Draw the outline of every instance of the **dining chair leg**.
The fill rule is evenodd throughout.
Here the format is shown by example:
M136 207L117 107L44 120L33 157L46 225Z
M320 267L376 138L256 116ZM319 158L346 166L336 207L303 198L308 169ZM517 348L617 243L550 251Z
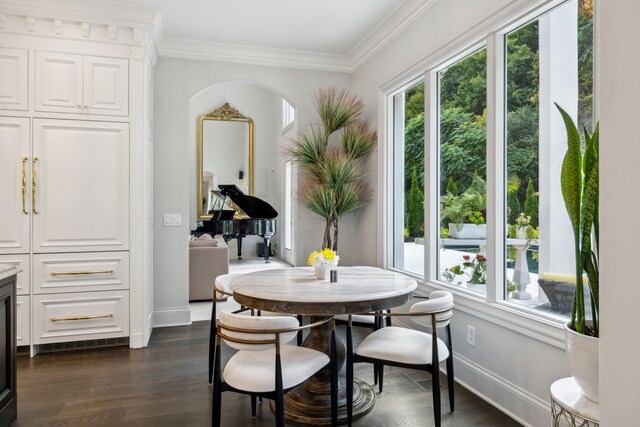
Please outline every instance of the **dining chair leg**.
M251 397L251 405L252 417L255 418L257 413L257 396L254 394L252 394Z
M281 357L279 353L279 347L276 354L276 367L275 402L276 427L284 427L284 395L282 377L282 372Z
M378 370L376 365L374 363L373 367L374 375L374 385L377 385L378 383Z
M346 374L346 387L347 409L347 423L348 427L351 427L352 423L353 401L353 343L351 327L347 326L347 335ZM375 365L374 370L375 372Z
M383 384L384 370L384 366L382 363L378 363L377 366L378 374L378 378L379 384L378 382L379 389L379 393L382 393L383 391Z
M335 327L335 320L332 324L331 343L331 413L332 425L335 426L337 425L338 415L338 376L337 355Z
M450 325L446 325L446 331L448 338L448 344L449 356L446 361L448 392L450 408L450 412L454 412L454 376L453 355Z
M433 398L434 416L435 426L440 427L441 423L441 402L440 389L439 372L439 368L437 363L433 364L432 381L432 392Z
M215 290L214 292L214 297L212 305L211 323L210 327L209 346L209 358L208 382L211 386L213 376L214 354L214 349L216 330L216 323L217 325L216 316L216 309Z
M302 346L303 340L303 333L300 329L297 334L297 344L298 346ZM297 315L297 318L300 326L301 324L301 327L303 323L303 319L302 315Z
M214 375L213 392L212 415L212 427L220 427L221 423L221 395L222 393L221 380L220 353L220 347L219 343L216 343L216 347Z

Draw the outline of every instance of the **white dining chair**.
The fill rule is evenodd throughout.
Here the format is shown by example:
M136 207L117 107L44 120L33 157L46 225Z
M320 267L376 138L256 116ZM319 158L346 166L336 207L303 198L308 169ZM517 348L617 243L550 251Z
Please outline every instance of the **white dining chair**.
M221 422L221 395L225 390L251 395L252 416L256 417L256 399L264 397L275 401L276 426L280 427L284 426L284 394L305 381L321 369L329 367L331 371L331 409L332 425L337 425L337 405L338 371L335 338L335 323L331 317L302 327L294 316L252 316L221 311L219 322L217 326L214 377L214 391L212 413L214 427L219 427ZM328 322L332 323L330 358L324 353L313 349L286 344L297 336L298 331L322 325ZM221 370L221 345L222 341L237 351Z
M214 298L212 306L211 321L209 343L209 361L208 382L212 384L214 358L215 327L217 320L217 315L216 300L221 296L233 297L233 292L230 287L230 285L232 280L244 274L245 273L230 273L217 276L214 282ZM257 312L258 315L273 316L286 315L282 313L258 311ZM301 330L297 335L297 344L302 346L303 335ZM301 325L302 322L302 315L295 315ZM240 309L244 309L244 305L240 305ZM254 314L254 310L251 310L251 314Z
M209 384L212 384L214 359L214 346L216 330L217 314L216 301L222 296L233 296L233 292L230 288L230 284L233 279L241 275L237 273L228 273L226 274L218 275L214 281L213 297L212 306L210 332L209 341L208 380Z
M441 423L439 368L441 362L446 361L447 378L450 410L454 412L454 383L453 358L450 322L453 312L453 295L447 291L435 291L430 294L429 299L412 305L408 313L393 313L371 314L375 316L410 316L415 322L431 328L431 333L395 326L381 328L368 335L353 352L352 319L349 319L347 331L347 420L349 427L352 421L353 399L353 364L363 362L371 363L378 367L379 392L383 390L383 365L402 367L427 371L431 373L435 425L439 427ZM437 336L438 328L445 328L445 342Z

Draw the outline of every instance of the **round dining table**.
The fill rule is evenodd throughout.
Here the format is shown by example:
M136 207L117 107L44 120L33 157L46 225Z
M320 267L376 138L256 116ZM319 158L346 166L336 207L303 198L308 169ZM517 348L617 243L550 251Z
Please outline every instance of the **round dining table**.
M418 283L411 277L390 271L372 267L337 267L337 282L316 279L313 269L307 267L260 270L233 278L230 284L234 299L238 303L257 310L311 316L311 322L339 314L361 314L379 311L403 305L410 300ZM285 395L285 417L293 421L316 425L331 425L330 370L325 368ZM371 386L364 381L354 378L354 401L353 413L354 419L364 415L374 408L375 394ZM304 342L304 346L330 354L331 338L331 324L326 324L311 329ZM339 421L346 421L345 377L341 375L339 379ZM345 357L344 343L338 338L336 342L339 368L343 365Z

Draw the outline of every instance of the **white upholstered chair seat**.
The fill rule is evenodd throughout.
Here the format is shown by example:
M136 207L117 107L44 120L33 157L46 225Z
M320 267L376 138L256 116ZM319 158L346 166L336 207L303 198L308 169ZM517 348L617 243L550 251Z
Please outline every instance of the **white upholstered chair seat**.
M427 333L406 328L398 327L385 327L369 334L356 349L356 354L361 356L409 364L432 364L432 336ZM449 356L449 352L445 342L438 338L438 354L440 362L446 360Z
M223 375L226 383L235 388L244 391L261 393L275 391L275 348L261 351L239 351L226 364ZM309 348L290 345L282 345L281 350L283 388L287 389L295 386L303 382L320 369L328 364L330 360L326 354Z

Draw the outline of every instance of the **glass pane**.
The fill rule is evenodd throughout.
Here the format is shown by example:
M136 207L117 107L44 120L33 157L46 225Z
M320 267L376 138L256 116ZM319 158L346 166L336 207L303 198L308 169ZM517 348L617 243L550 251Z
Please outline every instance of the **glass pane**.
M486 293L486 121L486 51L484 47L438 73L439 97L439 157L440 161L439 178L440 211L439 215L440 233L438 257L438 279L480 293Z
M560 169L566 149L566 132L559 113L553 103L557 103L579 121L579 127L592 128L592 105L593 83L592 63L593 47L592 18L592 0L583 0L578 7L572 1L506 35L506 175L507 228L505 274L505 296L509 301L535 309L562 316L568 316L571 311L575 284L575 264L573 252L573 236L561 193L560 180Z
M424 83L421 82L394 97L394 189L393 258L393 267L423 276L424 272L424 155Z

